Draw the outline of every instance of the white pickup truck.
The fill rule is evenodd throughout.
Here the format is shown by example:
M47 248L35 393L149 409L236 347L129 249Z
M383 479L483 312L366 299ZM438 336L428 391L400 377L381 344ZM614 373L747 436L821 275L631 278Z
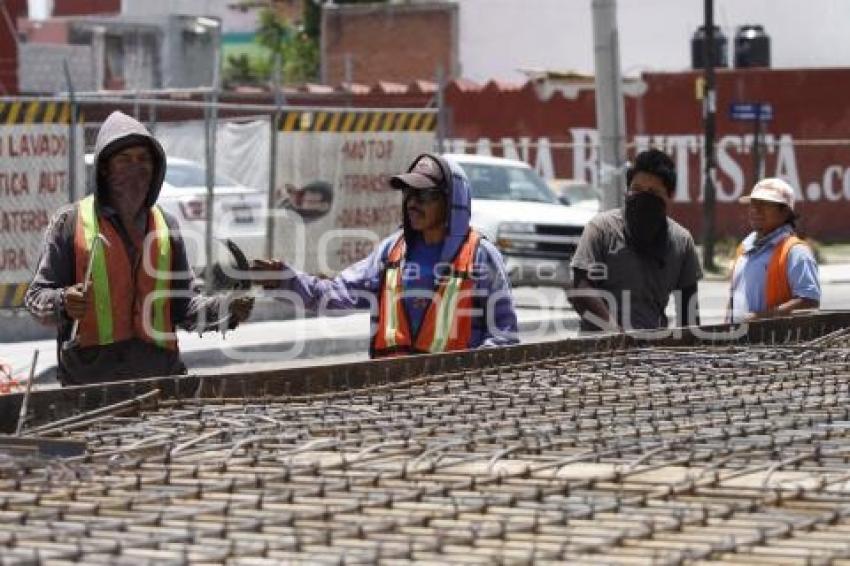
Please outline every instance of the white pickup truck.
M445 158L463 169L472 184L472 225L496 245L503 255L513 285L567 286L572 278L569 262L575 251L584 227L595 214L592 210L562 204L544 181L525 162L501 158L463 154L444 154Z

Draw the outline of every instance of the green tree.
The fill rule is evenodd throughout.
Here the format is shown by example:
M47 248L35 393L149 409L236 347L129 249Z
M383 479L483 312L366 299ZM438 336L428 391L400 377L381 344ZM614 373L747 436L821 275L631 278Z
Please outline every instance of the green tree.
M254 85L262 82L263 76L261 70L258 68L256 60L245 53L228 56L224 70L224 80L227 85Z
M266 8L261 11L255 41L268 50L270 54L268 59L260 70L266 78L273 77L273 66L276 54L280 59L283 80L288 83L300 83L313 80L318 76L319 64L319 54L317 41L309 36L302 30L282 18L273 10Z
M303 24L297 26L283 19L272 8L265 8L261 10L255 37L256 43L265 48L269 53L268 57L263 59L244 54L228 57L225 72L225 80L231 83L246 84L257 84L272 80L274 75L273 68L275 58L278 54L281 64L282 82L294 84L317 80L319 71L320 57L319 49L321 28L321 9L326 0L304 0ZM388 0L335 0L335 4L384 3Z

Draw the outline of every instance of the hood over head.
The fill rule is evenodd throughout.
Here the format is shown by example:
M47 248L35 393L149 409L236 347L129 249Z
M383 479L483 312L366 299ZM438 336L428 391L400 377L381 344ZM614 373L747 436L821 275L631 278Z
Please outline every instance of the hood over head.
M99 200L104 192L108 191L105 173L106 164L110 156L125 148L138 145L147 145L151 152L154 166L152 178L145 204L148 208L157 201L165 175L166 165L165 153L162 147L145 126L132 117L119 111L113 111L101 126L97 136L94 157L95 179L95 198Z
M436 154L426 153L414 159L406 174L394 176L390 184L395 188L402 188L406 185L423 189L440 186L446 194L447 210L446 218L447 230L440 258L444 262L451 262L459 251L469 232L471 215L471 191L470 182L461 168ZM406 209L403 204L403 226L405 240L410 243L416 232L411 228ZM421 163L423 156L427 165ZM435 164L439 171L433 169ZM420 186L412 185L417 182Z

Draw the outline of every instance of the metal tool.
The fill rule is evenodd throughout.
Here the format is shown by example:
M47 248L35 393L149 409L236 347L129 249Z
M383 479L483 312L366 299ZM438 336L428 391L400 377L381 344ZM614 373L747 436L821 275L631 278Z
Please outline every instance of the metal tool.
M231 254L240 273L245 274L250 273L250 265L244 253L234 241L230 239L225 239L224 243L228 250ZM247 290L251 288L252 285L251 278L242 276L244 277L236 279L235 285L235 289L240 290Z
M33 382L34 382L37 363L39 355L39 351L37 348L34 352L25 392L19 412L18 421L16 429L15 436L20 436L26 419L29 399L31 394Z
M229 267L222 267L221 263L216 263L213 267L213 284L215 289L223 289L237 291L246 291L251 289L252 285L252 281L250 278L250 265L244 253L238 245L232 239L219 239L218 241L225 246L232 258L233 262Z
M89 256L83 282L83 294L87 293L91 283L91 277L96 253L101 252L102 254L103 245L109 246L110 244L107 238L100 233L96 233L91 243ZM66 351L77 346L79 341L77 336L81 319L75 319L72 325L71 332L68 339L62 343L62 350Z

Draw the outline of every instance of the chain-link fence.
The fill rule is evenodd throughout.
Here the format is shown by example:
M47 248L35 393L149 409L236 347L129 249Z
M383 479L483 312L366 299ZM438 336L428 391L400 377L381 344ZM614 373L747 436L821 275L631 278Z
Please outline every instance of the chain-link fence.
M21 306L25 288L35 270L48 220L62 204L75 201L97 188L96 149L98 130L111 111L120 110L144 123L166 151L167 167L158 205L178 221L191 265L199 270L228 257L220 241L231 239L250 257L285 257L300 268L328 274L367 254L373 245L400 225L400 197L389 189L388 176L403 170L416 155L434 149L437 111L430 109L314 108L216 102L210 94L203 100L165 100L138 96L132 99L78 96L70 102L59 98L30 98L2 99L6 113L3 120L0 189L3 195L0 229L0 284L5 284L2 306ZM43 108L60 108L56 119Z

